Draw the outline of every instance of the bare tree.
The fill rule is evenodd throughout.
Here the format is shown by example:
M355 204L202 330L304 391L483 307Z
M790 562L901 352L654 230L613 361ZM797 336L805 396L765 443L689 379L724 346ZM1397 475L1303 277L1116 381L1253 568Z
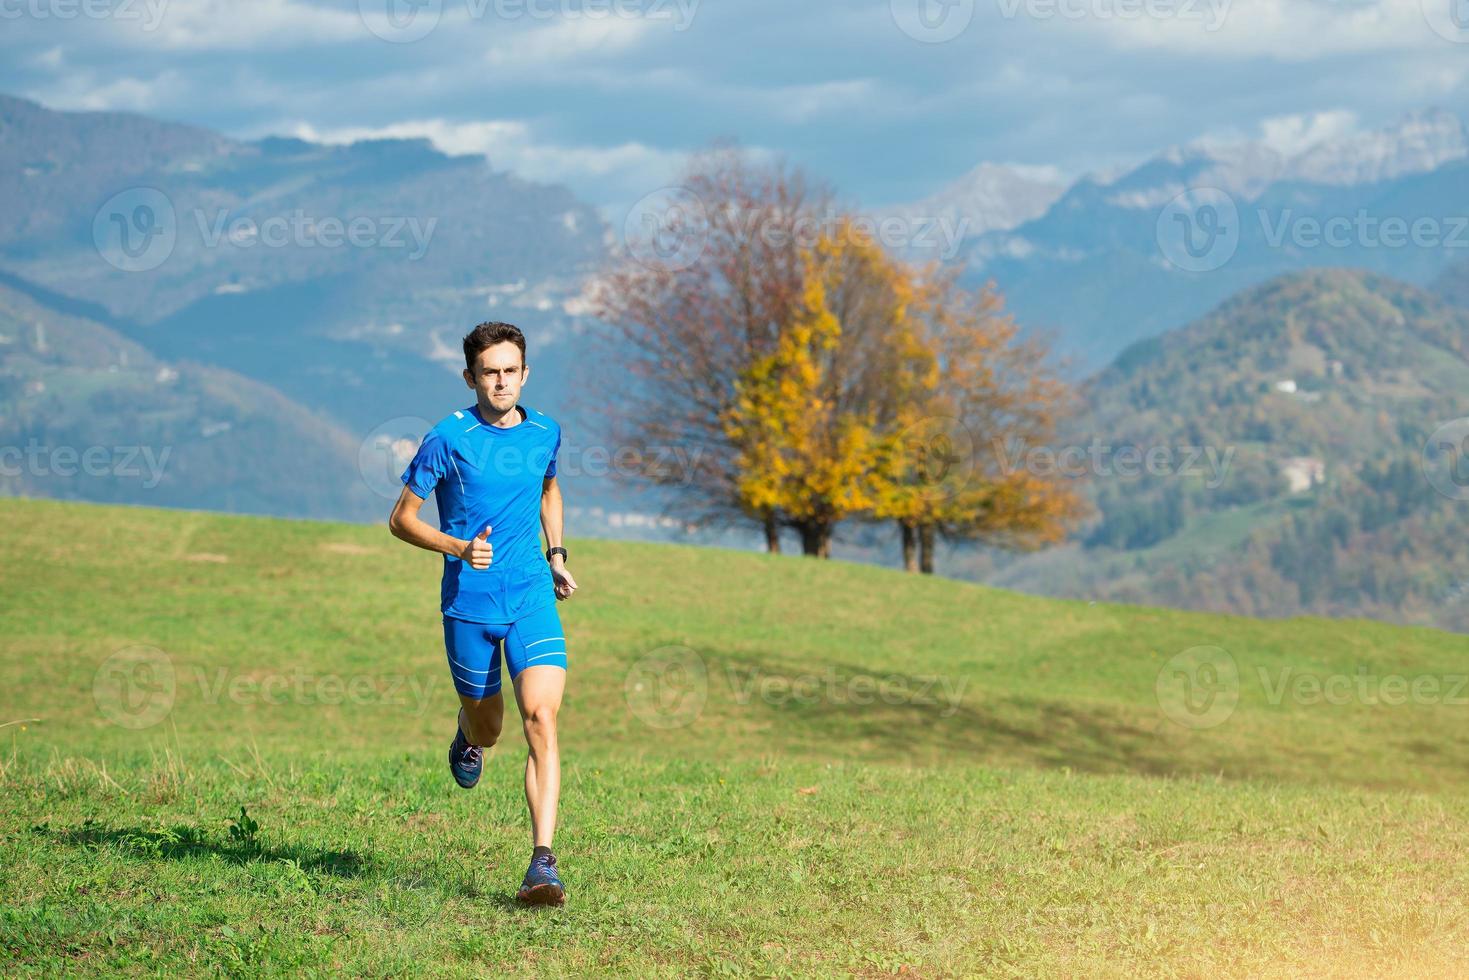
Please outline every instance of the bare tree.
M733 448L720 420L735 398L735 381L751 360L770 352L802 297L802 244L830 208L831 192L780 162L758 163L736 146L717 145L693 157L678 186L652 196L614 260L589 288L590 311L605 325L594 345L596 374L606 379L603 422L609 442L639 459L633 479L680 488L668 510L702 525L755 522L764 528L768 549L778 551L782 515L772 510L754 514L740 504Z

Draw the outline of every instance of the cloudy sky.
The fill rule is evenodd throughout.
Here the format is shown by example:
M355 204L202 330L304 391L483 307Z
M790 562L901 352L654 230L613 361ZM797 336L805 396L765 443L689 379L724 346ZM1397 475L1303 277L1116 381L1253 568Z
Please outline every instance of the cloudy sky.
M447 151L486 153L496 168L568 185L590 202L611 208L673 180L684 153L722 137L790 158L862 204L874 206L920 199L984 160L1050 166L1068 176L1134 162L1171 143L1263 137L1283 147L1392 122L1409 110L1437 106L1469 118L1469 0L606 0L0 0L0 89L60 109L128 109L249 138L276 132L334 141L375 134L427 135Z

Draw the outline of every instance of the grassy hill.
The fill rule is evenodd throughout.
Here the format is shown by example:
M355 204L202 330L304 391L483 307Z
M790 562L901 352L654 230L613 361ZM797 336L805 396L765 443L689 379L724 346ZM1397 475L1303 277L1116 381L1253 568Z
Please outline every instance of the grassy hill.
M1453 975L1467 969L1469 781L1469 643L1452 634L1359 621L1274 621L1038 598L858 565L699 548L572 539L579 594L561 607L572 663L561 721L563 796L556 847L569 888L564 911L522 911L511 900L530 847L520 783L524 750L513 707L480 788L465 794L443 772L455 701L442 657L435 558L370 527L16 499L0 501L0 674L9 739L0 786L0 963L7 972L503 972L1045 974Z

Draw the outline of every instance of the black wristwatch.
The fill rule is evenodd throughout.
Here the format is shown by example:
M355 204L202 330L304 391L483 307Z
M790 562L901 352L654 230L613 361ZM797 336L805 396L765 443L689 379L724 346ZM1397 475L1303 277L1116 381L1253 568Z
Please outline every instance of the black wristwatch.
M557 546L547 550L546 555L546 559L548 563L557 552L563 557L563 561L569 558L567 550L563 547Z

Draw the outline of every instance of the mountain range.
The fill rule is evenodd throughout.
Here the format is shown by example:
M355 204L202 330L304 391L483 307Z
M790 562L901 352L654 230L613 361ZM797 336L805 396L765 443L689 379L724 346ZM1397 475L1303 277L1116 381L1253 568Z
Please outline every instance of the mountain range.
M1323 141L1287 154L1264 142L1200 142L1168 148L1137 165L1102 175L1085 175L1057 194L1053 175L1030 168L981 167L985 185L1010 195L1005 207L995 208L984 194L969 196L970 176L923 202L891 212L911 216L927 209L971 230L957 250L971 286L994 280L1021 325L1048 337L1078 377L1100 368L1130 343L1193 320L1236 292L1293 269L1349 266L1369 269L1425 286L1469 249L1469 136L1460 118L1441 110L1424 110L1379 130ZM1208 210L1226 234L1206 262L1190 264L1174 236L1197 230L1172 219L1201 219ZM1426 235L1412 235L1400 246L1381 233L1383 222L1430 222ZM1321 229L1345 223L1345 232L1328 237Z
M1357 215L1437 221L1441 232L1469 210L1469 141L1458 118L1430 109L1382 130L1281 152L1267 143L1170 147L1139 165L1066 183L1054 169L981 164L939 194L886 212L963 228L958 254L971 283L993 280L1025 329L1048 334L1081 383L1087 409L1063 436L1070 445L1213 450L1214 471L1083 477L1097 514L1066 546L1028 557L957 548L940 553L946 572L1035 591L1280 615L1308 611L1467 627L1469 566L1451 531L1459 500L1433 489L1426 450L1436 426L1469 413L1464 342L1469 336L1469 262L1456 242L1376 248L1357 233L1342 246L1301 241L1298 225ZM533 374L526 401L586 432L574 412L591 410L556 379L596 372L577 352L588 321L578 300L614 238L596 212L562 188L522 180L479 156L450 156L419 140L378 140L337 147L279 138L246 141L124 113L57 113L25 100L0 97L0 446L6 449L0 492L379 521L396 491L396 473L429 423L466 402L456 338L481 319L512 319L530 336ZM659 501L587 472L566 465L569 498L588 534L685 538L691 531L658 519ZM1235 208L1228 254L1188 270L1161 230L1182 194L1186 221ZM838 532L837 556L896 562L887 529L856 526ZM95 450L91 471L38 449Z

